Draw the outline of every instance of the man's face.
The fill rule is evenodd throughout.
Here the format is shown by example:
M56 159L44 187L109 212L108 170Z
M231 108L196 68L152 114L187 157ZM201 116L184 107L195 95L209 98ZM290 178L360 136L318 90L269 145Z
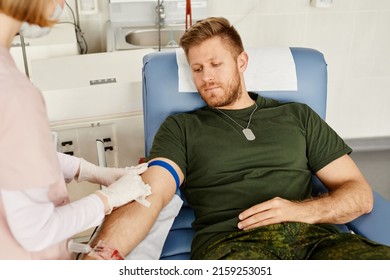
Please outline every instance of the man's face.
M203 100L211 107L223 107L231 105L241 96L241 82L236 60L232 54L219 37L215 37L207 40L198 46L192 47L188 53L188 59L195 84Z

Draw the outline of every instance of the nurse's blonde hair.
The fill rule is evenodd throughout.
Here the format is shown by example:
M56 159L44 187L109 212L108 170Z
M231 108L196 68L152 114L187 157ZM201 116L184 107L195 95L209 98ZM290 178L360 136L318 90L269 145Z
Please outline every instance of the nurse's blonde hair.
M16 19L16 20L45 27L46 26L51 26L57 22L48 18L48 5L52 5L53 0L0 0L0 12L5 14Z

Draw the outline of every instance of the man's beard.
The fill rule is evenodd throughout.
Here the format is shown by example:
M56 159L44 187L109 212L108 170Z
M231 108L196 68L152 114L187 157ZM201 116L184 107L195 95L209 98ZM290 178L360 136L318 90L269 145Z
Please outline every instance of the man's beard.
M234 104L238 100L242 93L242 89L239 77L237 74L236 78L232 79L228 84L221 84L217 82L207 83L201 88L200 93L202 99L206 102L208 106L213 107L221 107L228 106ZM204 90L203 88L206 88L213 85L218 85L218 90L223 90L224 94L223 96L218 96L213 93L209 94L203 94Z

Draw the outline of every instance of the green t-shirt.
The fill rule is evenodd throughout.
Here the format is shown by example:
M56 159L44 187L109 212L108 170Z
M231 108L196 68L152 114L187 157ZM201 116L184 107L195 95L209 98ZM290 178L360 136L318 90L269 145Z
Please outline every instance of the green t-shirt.
M249 128L254 132L256 139L249 142L242 132L242 128L216 109L205 107L193 112L176 114L167 118L156 134L149 158L164 157L174 161L180 168L185 176L185 181L182 188L190 206L194 209L196 218L193 224L196 234L192 244L192 257L214 241L231 232L240 230L237 227L239 213L254 205L278 196L290 200L302 200L311 196L311 175L332 161L351 151L342 139L311 109L307 105L298 103L284 103L250 94L256 101L258 108L253 115ZM250 114L254 111L254 106L239 110L222 110L243 127L247 126Z

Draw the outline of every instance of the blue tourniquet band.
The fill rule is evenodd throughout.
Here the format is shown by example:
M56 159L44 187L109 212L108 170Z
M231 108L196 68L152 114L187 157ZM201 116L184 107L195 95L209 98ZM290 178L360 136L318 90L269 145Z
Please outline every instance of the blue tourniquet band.
M180 185L180 180L178 175L174 168L168 163L164 161L160 160L156 160L149 163L148 164L149 167L154 166L159 166L164 168L169 171L174 178L176 183L176 190L179 189Z

